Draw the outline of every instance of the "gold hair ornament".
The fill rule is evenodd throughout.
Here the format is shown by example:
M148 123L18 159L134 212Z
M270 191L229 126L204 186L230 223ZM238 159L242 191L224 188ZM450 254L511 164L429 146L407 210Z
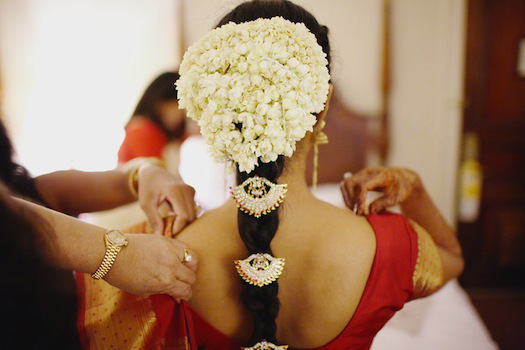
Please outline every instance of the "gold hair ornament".
M265 340L262 341L257 343L254 346L250 347L241 347L241 349L248 350L284 350L288 349L288 345L281 345L281 346L268 342Z
M287 184L276 184L263 177L256 175L245 180L242 184L232 187L230 193L238 208L242 211L257 218L269 213L277 208L284 200L287 190Z
M329 142L327 134L322 131L324 128L326 124L324 120L322 120L320 126L319 130L315 137L314 144L313 168L312 185L313 190L317 190L318 174L318 146L324 144L328 144Z
M285 258L275 258L269 254L265 253L251 254L247 259L241 260L235 260L235 265L238 272L242 279L249 284L261 287L271 284L280 277L284 268L285 262Z

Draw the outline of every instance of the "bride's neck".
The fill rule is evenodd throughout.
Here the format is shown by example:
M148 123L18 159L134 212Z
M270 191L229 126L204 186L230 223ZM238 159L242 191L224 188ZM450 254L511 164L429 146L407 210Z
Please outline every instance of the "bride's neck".
M286 158L285 163L284 170L277 182L280 184L287 184L288 192L287 190L286 199L287 202L298 200L299 201L313 196L307 183L306 176L306 164L309 148L310 147L298 147L298 149L292 158Z

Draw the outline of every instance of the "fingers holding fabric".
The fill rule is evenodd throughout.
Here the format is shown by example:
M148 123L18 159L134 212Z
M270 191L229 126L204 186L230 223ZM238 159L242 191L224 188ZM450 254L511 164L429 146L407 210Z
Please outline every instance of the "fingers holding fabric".
M192 295L192 289L190 285L182 282L180 281L175 281L172 286L169 287L164 294L168 294L172 297L178 302L181 300L189 301L191 299Z
M188 224L196 219L196 213L194 200L195 190L180 179L172 175L161 167L149 164L142 166L138 172L138 195L141 206L146 214L151 224L154 229L155 233L160 234L164 233L165 236L169 236L166 231L162 221L162 208L163 204L167 204L176 217L172 233L178 233Z
M367 213L366 202L368 194L373 191L383 193L383 196L371 203L369 210L371 214L376 214L391 206L400 204L413 194L413 192L422 186L419 176L411 170L400 168L391 168L381 167L379 168L367 168L350 177L346 176L341 185L343 196L345 200L345 204L357 214L360 215Z
M155 235L137 233L139 234L125 234L129 242L128 246L120 252L118 258L106 277L106 281L113 285L130 293L138 295L168 294L177 299L188 300L191 296L191 286L195 283L198 264L197 254L184 243L178 240Z
M367 194L371 191L384 189L383 176L379 173L370 169L366 169L350 177L346 178L343 182L342 187L346 205L358 215L362 215L366 214L367 210L366 206L367 202Z
M194 201L194 197L195 191L191 186L183 185L175 188L168 192L167 200L169 203L175 215L175 219L172 231L172 235L175 235L180 232L183 228L196 219L196 205Z
M382 212L388 208L395 205L399 202L398 201L396 196L391 194L386 194L374 201L370 204L369 209L370 214L378 214Z
M140 201L140 205L152 227L155 234L162 235L164 228L164 223L161 215L159 211L159 200L153 196L149 196Z

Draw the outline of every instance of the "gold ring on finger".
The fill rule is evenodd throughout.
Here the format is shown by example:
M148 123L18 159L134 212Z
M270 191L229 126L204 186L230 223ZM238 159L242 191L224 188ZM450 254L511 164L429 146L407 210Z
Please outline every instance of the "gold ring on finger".
M183 263L191 262L193 258L190 252L186 249L184 249L184 254L183 258L181 262L181 263L185 264Z

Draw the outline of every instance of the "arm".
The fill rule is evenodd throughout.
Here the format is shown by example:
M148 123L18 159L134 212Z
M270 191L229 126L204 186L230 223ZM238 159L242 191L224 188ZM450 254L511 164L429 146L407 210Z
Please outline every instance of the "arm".
M460 275L463 269L464 263L459 242L454 231L446 222L426 191L419 176L415 173L407 169L391 168L372 168L363 170L351 177L344 180L342 184L342 189L346 204L350 208L355 208L358 215L366 214L366 196L369 191L381 191L384 195L370 204L370 212L374 214L378 213L393 205L399 204L404 215L418 224L414 229L418 230L421 228L425 230L425 234L429 234L437 247L443 270L444 283L445 282Z
M187 300L191 297L191 286L195 280L195 273L197 265L196 259L183 264L184 248L188 249L182 242L156 235L134 234L126 234L129 244L121 250L109 272L104 278L109 283L116 287L137 295L168 294L174 297ZM44 257L50 264L59 268L91 274L97 269L103 259L105 252L104 236L106 229L89 224L76 219L17 198L16 203L24 210L32 212L36 219L33 223L35 228L35 234Z
M193 188L170 174L166 170L154 163L149 162L145 159L134 159L126 164L123 168L104 172L85 172L73 170L60 171L40 176L35 179L35 186L45 202L51 209L75 216L80 213L107 210L135 201L137 197L130 191L129 178L134 169L138 170L138 199L150 222L158 233L163 232L163 223L158 208L162 203L166 202L177 216L173 229L175 234L196 218L196 211L193 199L195 192Z
M444 282L457 277L462 273L464 266L464 262L461 247L455 233L445 220L422 185L419 185L406 200L400 203L401 210L405 216L413 220L428 232L438 248L439 253L443 266L444 278Z
M129 171L121 170L120 169L103 172L86 172L74 170L59 171L39 176L35 180L35 186L47 205L51 208L66 214L75 216L81 213L105 210L114 208L132 202L136 200L129 188L128 183Z

